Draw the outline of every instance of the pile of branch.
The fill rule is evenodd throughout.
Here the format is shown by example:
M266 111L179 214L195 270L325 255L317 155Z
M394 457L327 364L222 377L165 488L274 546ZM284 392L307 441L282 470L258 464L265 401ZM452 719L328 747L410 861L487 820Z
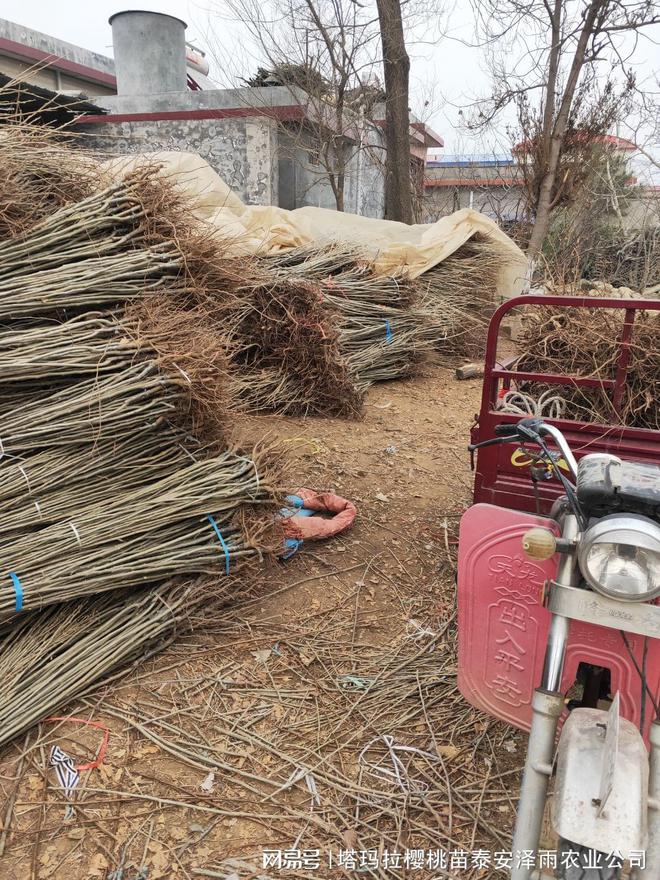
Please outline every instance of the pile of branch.
M54 606L39 612L33 612L0 627L0 748L61 706L85 693L95 684L131 661L143 661L170 642L179 632L188 630L191 612L210 600L206 581L180 584L169 582L128 594L120 593Z
M419 295L417 284L410 279L404 271L390 275L378 274L372 264L364 262L335 275L322 279L324 291L327 296L332 296L339 300L347 300L368 305L377 305L400 309L418 305Z
M301 278L315 294L312 302L321 302L325 315L317 308L316 320L324 328L324 335L337 337L338 347L335 357L343 360L358 395L373 383L413 375L427 352L440 342L443 334L431 313L415 307L419 296L417 287L403 272L396 275L382 275L355 249L340 243L327 245L302 247L286 252L261 258L262 266L277 277ZM283 386L275 381L271 392L274 397L282 392ZM278 380L286 382L285 377L279 376Z
M355 270L367 258L358 250L338 241L321 246L315 245L302 246L273 254L261 255L260 262L269 273L283 275L288 277L298 276L313 280L324 280L330 276Z
M5 457L0 463L0 540L7 541L7 535L16 532L25 534L60 521L73 521L81 509L110 500L135 487L140 481L147 483L163 478L191 463L190 454L186 447L186 438L178 432L161 427L156 443L151 431L128 435L124 439L111 438L92 444L66 446L58 449L47 448L24 457Z
M83 443L95 444L102 440L123 439L156 428L177 412L177 392L184 380L180 378L163 376L154 361L146 361L100 379L89 379L67 385L53 393L42 394L31 391L20 404L16 393L13 409L0 414L0 438L5 455L19 456L46 446L55 447L77 446Z
M181 303L177 294L169 295L163 293L151 295L129 304L122 315L121 325L129 348L135 344L140 352L148 351L158 364L160 371L179 380L178 423L184 423L191 434L212 448L221 445L228 432L228 413L232 399L232 382L229 343L224 325L216 321L206 305L197 302Z
M78 203L62 208L39 222L30 231L0 243L0 319L4 320L36 315L67 307L84 308L127 301L167 287L180 287L182 276L182 256L175 243L164 241L149 246L148 214L142 198L155 186L153 169L144 169Z
M532 310L524 315L522 332L519 338L519 346L523 352L515 363L519 370L535 371L604 380L615 380L623 320L623 310L585 309L559 309L545 308ZM627 375L620 410L614 407L611 390L604 388L581 388L565 386L560 392L564 401L564 414L566 418L658 430L660 425L660 317L656 311L638 314L635 322ZM535 397L545 389L527 384L526 389Z
M360 413L363 393L357 388L341 349L338 329L322 303L318 285L300 278L271 275L261 272L235 286L218 303L216 291L209 295L216 308L207 305L208 310L221 325L226 336L233 372L231 392L234 405L239 409L303 415L312 414L354 416Z
M148 206L146 236L152 247L168 248L175 242L180 255L181 273L161 294L153 293L130 302L122 321L131 337L157 351L160 365L191 381L192 420L197 434L209 440L221 425L214 423L214 414L225 410L270 411L300 415L313 414L355 416L360 412L363 393L356 385L340 346L337 325L323 305L319 284L290 269L298 260L309 257L316 273L343 266L354 257L342 249L332 249L332 253L304 250L259 261L228 257L215 231L195 221L166 179L163 185L172 198L158 200L154 179L147 167L139 187L141 204ZM161 221L157 227L150 219L156 212Z
M49 127L13 119L9 124L3 124L0 130L0 241L28 231L39 221L64 206L83 200L98 189L98 170L95 161L78 147L73 149L70 137Z
M274 547L272 516L276 503L269 452L256 446L250 455L226 446L224 431L229 387L226 332L210 329L199 295L202 275L194 276L192 267L201 254L187 254L176 232L186 208L154 167L144 167L94 193L71 190L82 199L69 203L64 193L39 205L50 191L42 177L32 189L27 184L34 155L28 150L22 175L21 156L8 150L27 200L20 218L7 204L14 191L0 191L0 213L9 236L0 244L0 528L5 588L0 591L0 714L3 739L43 716L127 659L141 656L170 634L202 598L229 597L243 581L228 577L243 560L260 557ZM211 431L203 446L194 434L202 424ZM192 575L204 575L202 586L189 586Z
M624 231L616 228L610 237L594 255L589 270L589 277L594 279L606 278L616 287L627 287L641 291L660 285L660 227L653 222L648 225L640 228Z
M61 323L42 324L21 326L16 322L12 331L0 329L0 385L5 386L19 382L33 384L39 388L69 381L72 375L85 376L97 376L128 368L136 357L138 348L127 336L118 320L111 315L87 312L83 316Z
M475 235L443 261L427 271L417 279L423 308L433 314L438 321L451 328L438 347L441 353L454 356L475 357L482 355L485 347L486 329L491 315L495 308L499 276L509 257L498 242L479 234Z
M170 576L233 568L237 558L252 555L255 551L233 521L241 506L265 502L272 493L262 463L233 452L227 452L222 455L189 465L161 479L144 483L140 474L134 474L137 481L119 495L99 501L96 497L87 505L43 528L18 535L3 545L3 558L8 570L16 573L21 582L23 608L30 609L118 588L159 581ZM0 620L16 614L16 600L10 590L0 592ZM219 542L217 528L224 540Z
M354 250L344 245L311 246L261 259L262 266L279 276L289 272L319 288L319 297L327 314L326 325L337 329L339 349L356 387L362 392L374 382L413 376L432 350L449 355L471 355L482 347L489 316L493 309L494 292L505 256L496 244L475 237L444 262L413 282L404 272L393 275L383 275ZM285 389L286 377L280 375L272 381L271 392L273 399ZM487 296L480 293L483 280L493 285Z
M363 279L359 290L363 298L353 298L353 291L332 279L332 285L326 284L323 301L330 313L338 316L339 340L340 348L358 387L365 388L374 383L413 375L428 353L439 345L443 338L443 332L433 315L420 308L381 304L376 297L370 299L363 295L368 287ZM403 287L394 277L375 276L369 282L382 300L390 294L396 303Z

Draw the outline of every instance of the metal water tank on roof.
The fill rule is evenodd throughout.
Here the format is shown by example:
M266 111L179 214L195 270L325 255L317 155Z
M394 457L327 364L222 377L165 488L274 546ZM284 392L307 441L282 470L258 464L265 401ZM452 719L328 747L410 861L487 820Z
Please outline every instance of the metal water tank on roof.
M169 92L184 92L187 88L187 76L185 35L186 23L170 15L139 10L127 10L113 14L108 21L112 27L115 65L118 95L145 95Z

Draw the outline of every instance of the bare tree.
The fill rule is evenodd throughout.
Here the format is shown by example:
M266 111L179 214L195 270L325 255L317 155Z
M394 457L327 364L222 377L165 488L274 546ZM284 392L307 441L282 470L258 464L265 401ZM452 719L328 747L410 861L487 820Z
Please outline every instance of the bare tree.
M409 101L409 81L410 61L406 48L400 0L377 0L377 4L381 35L386 101L385 138L387 151L386 162L385 200L386 218L411 224L413 220L413 211L411 177Z
M539 174L534 206L533 225L528 245L528 253L533 260L539 254L548 230L553 205L557 203L557 188L563 185L560 170L562 153L571 134L574 105L579 95L597 84L602 66L621 71L622 80L631 82L633 76L625 69L640 40L649 27L660 22L660 13L653 0L473 0L483 44L487 47L495 89L489 101L481 105L476 123L481 126L492 122L506 107L516 102L536 106L538 123L534 145Z
M611 128L630 111L634 81L630 76L618 91L613 81L608 79L603 86L598 87L593 79L583 82L574 97L559 156L548 206L548 214L560 207L565 207L579 199L586 184L593 182L594 173L599 163L605 168L609 159L617 154L616 146L607 135ZM513 144L513 153L519 157L518 169L525 186L526 204L532 235L547 176L547 144L544 136L545 114L531 102L528 93L523 93L516 98L518 124L508 131Z
M302 119L281 122L280 148L295 162L303 163L309 187L329 185L338 211L346 208L346 191L351 171L362 166L357 154L364 153L364 162L382 163L384 158L379 130L371 119L371 110L382 94L376 78L378 29L374 15L353 0L268 0L224 0L224 6L230 9L248 31L262 65L255 76L242 81L251 86L285 86L304 109Z

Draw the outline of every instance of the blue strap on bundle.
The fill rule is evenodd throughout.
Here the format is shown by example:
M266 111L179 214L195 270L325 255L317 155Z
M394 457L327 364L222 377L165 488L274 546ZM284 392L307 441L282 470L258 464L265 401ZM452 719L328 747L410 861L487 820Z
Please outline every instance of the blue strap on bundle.
M15 611L18 612L22 611L23 607L23 589L19 578L15 572L9 572L9 576L12 582L16 598L15 607Z
M219 539L225 555L225 571L228 576L230 569L230 556L229 549L214 518L209 513L207 516Z
M391 324L389 319L385 320L386 333L385 338L387 343L391 343L393 338L393 334Z

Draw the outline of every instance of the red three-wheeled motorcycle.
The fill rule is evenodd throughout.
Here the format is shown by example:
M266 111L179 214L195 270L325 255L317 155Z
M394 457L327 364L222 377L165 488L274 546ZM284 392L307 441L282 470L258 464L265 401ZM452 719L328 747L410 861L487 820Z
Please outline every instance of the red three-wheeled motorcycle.
M473 431L471 450L476 455L475 504L461 517L458 578L459 637L459 686L466 699L486 712L530 732L512 846L511 873L512 880L534 880L550 875L573 880L618 878L626 868L634 878L660 878L660 605L660 431L506 413L498 404L507 389L549 386L597 387L610 393L614 413L621 406L636 318L642 310L660 310L660 301L581 298L528 295L507 301L495 312L489 328L481 409ZM622 309L622 330L612 374L608 379L522 372L497 362L499 324L511 309L522 306ZM554 835L551 848L542 849L542 833L547 803Z

